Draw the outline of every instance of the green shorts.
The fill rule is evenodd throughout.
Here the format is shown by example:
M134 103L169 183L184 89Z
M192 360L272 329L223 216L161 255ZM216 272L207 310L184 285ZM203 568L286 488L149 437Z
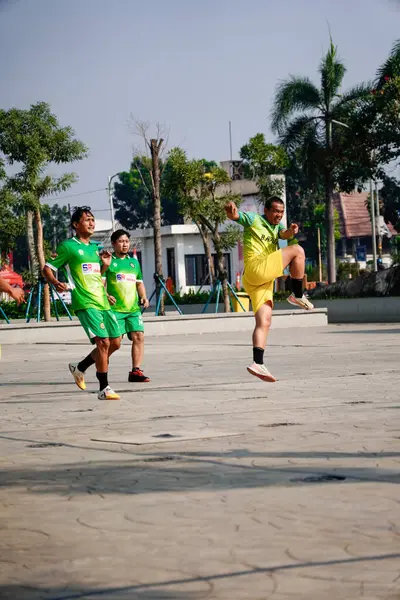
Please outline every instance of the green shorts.
M113 312L110 310L101 310L90 308L89 309L76 311L76 315L84 329L90 340L94 344L94 337L105 338L117 338L121 336L119 329L118 323Z
M112 313L114 314L118 323L120 335L123 335L127 334L128 338L131 339L130 332L144 332L144 326L141 311L131 313L116 312Z

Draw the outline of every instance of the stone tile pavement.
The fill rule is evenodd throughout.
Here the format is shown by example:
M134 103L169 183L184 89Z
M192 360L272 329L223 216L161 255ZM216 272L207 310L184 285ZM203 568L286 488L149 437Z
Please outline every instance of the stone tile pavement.
M10 600L62 599L159 600L275 600L330 599L400 600L400 326L350 325L319 328L272 330L266 364L279 379L276 384L266 384L249 376L245 370L251 351L248 332L149 338L146 349L145 370L152 378L150 385L128 385L129 345L112 358L110 381L122 396L121 402L98 402L94 372L89 373L87 393L74 388L65 364L84 355L89 348L80 341L3 346L0 367L0 598Z

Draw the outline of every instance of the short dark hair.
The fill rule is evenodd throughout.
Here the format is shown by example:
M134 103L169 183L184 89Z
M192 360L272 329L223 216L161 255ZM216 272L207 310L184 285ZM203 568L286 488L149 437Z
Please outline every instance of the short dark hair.
M74 230L75 229L74 224L79 222L81 218L84 214L88 214L92 216L94 219L94 216L91 210L91 207L87 206L83 206L81 207L75 207L73 208L73 212L71 216L71 226Z
M272 196L265 201L264 207L267 209L271 209L274 202L284 205L284 203L282 199L277 196Z
M120 229L112 233L111 238L111 242L113 243L117 241L121 236L126 235L130 240L130 234L126 231L122 229Z

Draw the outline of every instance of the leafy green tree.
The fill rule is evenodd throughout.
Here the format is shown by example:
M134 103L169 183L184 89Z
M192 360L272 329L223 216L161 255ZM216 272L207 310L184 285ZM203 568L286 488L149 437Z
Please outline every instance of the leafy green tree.
M128 229L153 227L153 214L151 190L151 177L148 169L146 156L134 156L129 171L121 172L118 180L114 186L114 204L116 208L116 217L121 224ZM177 198L169 194L165 187L165 179L168 178L169 165L160 160L161 180L160 184L161 204L161 225L181 224L183 219L179 209Z
M272 196L281 196L284 186L282 179L273 178L273 175L283 174L285 168L288 164L288 157L286 152L282 147L267 143L264 134L258 133L250 139L248 143L243 146L240 151L240 157L244 160L245 173L248 178L256 181L260 191L260 200L263 202Z
M18 202L16 197L5 187L0 187L0 194L0 255L3 255L14 249L18 238L24 230L25 223L25 219L17 214Z
M378 68L374 84L370 86L370 92L361 101L352 105L346 116L349 128L340 132L340 138L337 152L341 151L342 165L338 180L342 190L349 191L355 184L361 187L368 179L386 179L385 166L398 162L400 155L400 39L394 43L392 50L386 61Z
M169 154L168 161L171 167L171 171L168 180L169 189L178 196L180 208L183 214L198 226L205 247L210 276L213 277L211 265L212 261L209 243L204 241L211 238L217 257L218 277L222 284L225 313L230 311L228 283L228 274L226 270L224 259L224 253L234 247L241 238L241 230L232 224L222 229L222 225L226 222L225 204L232 199L238 206L241 202L241 197L232 195L230 191L230 178L225 170L213 163L202 160L188 160L186 153L181 148L174 148Z
M322 255L326 257L327 247L327 236L325 214L325 204L318 203L311 206L309 206L309 218L303 222L303 230L307 237L307 241L310 247L315 253L317 246L318 228L320 232L320 239ZM334 208L334 219L335 227L334 232L336 241L340 240L341 236L340 229L340 219L338 211Z
M383 180L383 184L379 192L380 198L383 205L383 215L386 222L390 222L396 230L398 232L400 232L400 182L393 177L385 176Z
M66 173L57 177L51 176L46 172L51 164L64 164L83 159L87 154L87 149L82 142L76 139L72 127L61 127L56 116L51 111L49 105L41 101L25 110L13 108L9 110L0 110L0 149L4 162L10 165L19 164L21 168L17 173L7 177L7 186L18 198L22 209L27 215L28 227L33 230L30 226L33 216L36 232L36 252L40 270L44 268L45 260L41 200L47 197L68 189L78 179L74 173ZM46 321L50 319L50 300L48 287L46 284L44 295L44 317ZM32 256L34 251L32 247Z
M284 172L285 176L288 221L299 223L301 227L304 222L311 220L315 205L324 203L325 193L323 179L316 174L310 175L304 168L301 152L301 149L296 149L288 154L289 163Z
M67 206L61 206L57 204L50 206L46 204L42 205L42 211L43 231L44 239L50 244L53 251L56 249L59 243L68 237L70 229L70 213Z
M334 191L337 184L337 171L342 163L336 142L338 138L337 130L346 128L346 113L356 104L368 95L370 91L369 86L361 85L354 88L345 93L339 93L346 70L344 65L339 59L336 48L331 40L330 47L320 64L320 89L307 77L291 77L278 85L272 112L272 127L274 132L278 133L281 145L289 152L300 148L303 156L303 164L310 177L317 175L324 180L325 212L327 236L328 278L330 282L336 281L334 219L334 206L333 201Z

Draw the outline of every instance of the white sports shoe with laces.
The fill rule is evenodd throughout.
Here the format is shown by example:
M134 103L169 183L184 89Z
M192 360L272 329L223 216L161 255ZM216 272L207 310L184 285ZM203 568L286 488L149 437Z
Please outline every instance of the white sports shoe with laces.
M103 400L119 400L120 396L109 386L108 386L102 390L98 393L98 399Z
M257 377L266 382L276 382L276 380L274 376L270 374L270 373L267 368L264 364L258 364L254 362L247 368L247 369L249 373Z
M305 310L310 310L314 309L314 305L310 302L304 294L301 298L297 298L293 293L287 298L287 301L292 305L297 306Z

